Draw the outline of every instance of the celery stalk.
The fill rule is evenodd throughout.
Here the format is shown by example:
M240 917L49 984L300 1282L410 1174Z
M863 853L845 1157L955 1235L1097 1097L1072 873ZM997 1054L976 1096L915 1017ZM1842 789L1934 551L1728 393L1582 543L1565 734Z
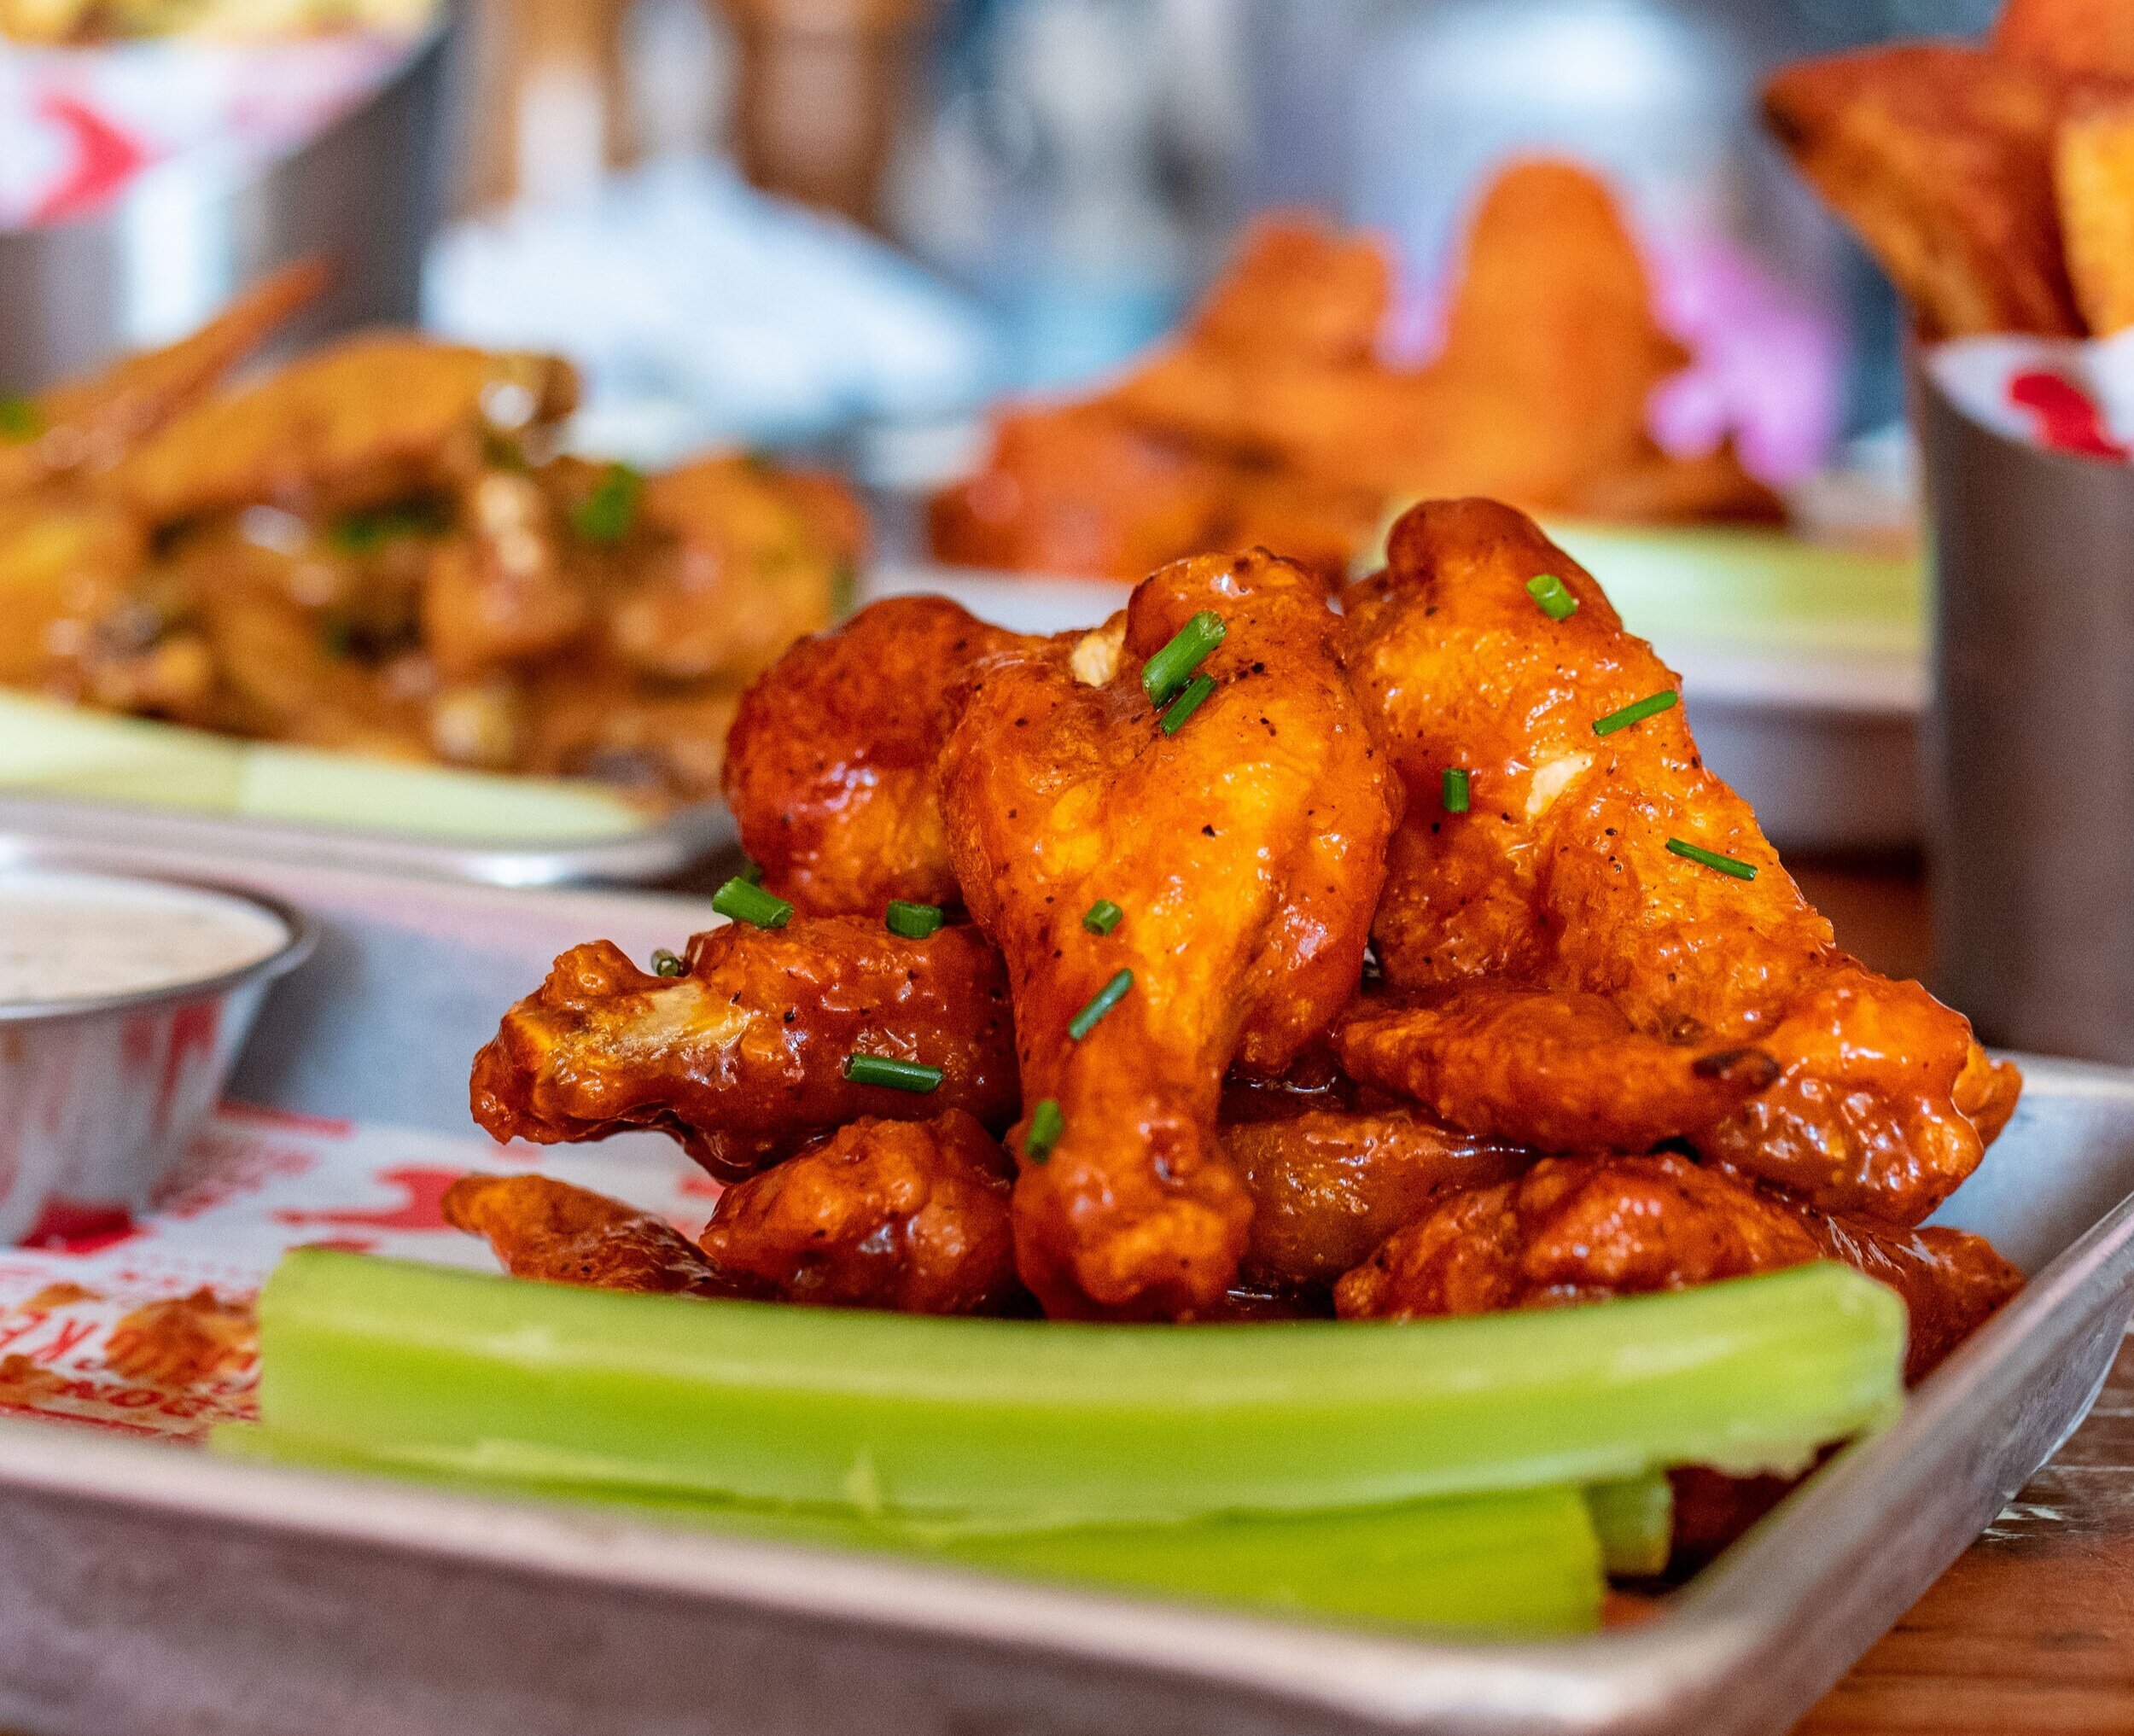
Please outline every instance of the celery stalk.
M1322 1618L1400 1627L1452 1628L1505 1635L1583 1632L1597 1625L1604 1586L1600 1551L1588 1509L1574 1489L1524 1490L1310 1515L1226 1516L1166 1525L1087 1527L1036 1532L996 1532L861 1515L847 1511L743 1506L650 1494L539 1487L520 1492L613 1503L759 1541L901 1554L997 1573ZM255 1426L225 1425L213 1436L217 1451L257 1460L371 1472L397 1468ZM484 1488L477 1479L446 1476L453 1486Z
M1879 1424L1898 1406L1905 1314L1892 1291L1827 1263L1673 1294L1549 1311L1417 1323L1158 1327L944 1319L593 1292L307 1249L288 1255L261 1296L262 1420L279 1432L407 1465L527 1483L634 1488L917 1514L978 1514L1028 1526L1177 1520L1210 1513L1384 1506L1443 1494L1601 1482L1688 1461L1740 1472L1801 1470L1819 1446Z
M1612 1576L1651 1577L1666 1570L1672 1547L1673 1500L1671 1486L1664 1473L1654 1472L1645 1476L1593 1485L1584 1492L1607 1572Z

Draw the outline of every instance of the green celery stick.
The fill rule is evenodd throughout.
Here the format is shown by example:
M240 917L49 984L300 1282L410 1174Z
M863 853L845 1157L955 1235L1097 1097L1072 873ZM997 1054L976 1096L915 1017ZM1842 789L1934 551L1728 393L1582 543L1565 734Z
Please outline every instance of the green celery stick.
M1672 1546L1673 1503L1671 1486L1664 1473L1653 1472L1641 1477L1591 1485L1584 1492L1608 1574L1625 1577L1648 1577L1665 1571Z
M1601 1482L1690 1461L1742 1473L1803 1469L1819 1446L1880 1424L1898 1407L1905 1314L1894 1293L1834 1264L1600 1305L1420 1323L1162 1327L935 1319L578 1290L315 1249L288 1255L260 1296L263 1422L289 1434L405 1464L528 1483L596 1485L908 1513L988 1515L1029 1526L1174 1520L1233 1511L1309 1512L1488 1490Z
M997 1573L1366 1623L1528 1635L1588 1631L1597 1625L1604 1587L1601 1551L1586 1503L1576 1491L1559 1488L1466 1496L1322 1514L1220 1517L1168 1525L1090 1527L1009 1534L866 1517L845 1511L750 1506L642 1494L590 1492L592 1498L760 1541L907 1554ZM254 1425L226 1424L214 1433L216 1450L254 1460L375 1472L395 1468ZM588 1490L536 1488L524 1492L584 1500ZM446 1477L452 1486L483 1488L475 1479Z

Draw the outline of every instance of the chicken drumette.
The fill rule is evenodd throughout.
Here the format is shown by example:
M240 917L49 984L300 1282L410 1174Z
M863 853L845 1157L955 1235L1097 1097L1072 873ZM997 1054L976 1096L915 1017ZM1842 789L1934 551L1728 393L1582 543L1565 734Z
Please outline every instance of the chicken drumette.
M2013 1068L1989 1062L1962 1019L1914 984L1880 978L1836 948L1828 923L1804 900L1744 803L1704 766L1675 700L1676 679L1619 620L1597 585L1520 512L1484 500L1431 502L1408 513L1391 534L1387 569L1346 593L1348 669L1409 796L1373 933L1390 993L1362 1002L1336 1032L1337 1049L1353 1075L1411 1095L1462 1130L1558 1151L1640 1151L1666 1139L1685 1139L1708 1162L1785 1186L1821 1207L1914 1224L1962 1181L2010 1113L2020 1081ZM1447 773L1464 773L1466 811L1448 811Z
M1027 1115L1012 1145L1023 1159L1013 1205L1018 1267L1052 1314L1189 1318L1213 1308L1234 1278L1248 1236L1252 1203L1216 1135L1222 1078L1233 1058L1251 1070L1280 1071L1353 994L1380 882L1395 795L1337 660L1339 626L1316 580L1259 551L1233 561L1207 556L1165 568L1136 590L1122 626L1005 650L979 662L940 768L951 853L966 906L1006 957ZM1175 710L1152 705L1142 679L1147 661L1203 612L1221 618L1226 632Z

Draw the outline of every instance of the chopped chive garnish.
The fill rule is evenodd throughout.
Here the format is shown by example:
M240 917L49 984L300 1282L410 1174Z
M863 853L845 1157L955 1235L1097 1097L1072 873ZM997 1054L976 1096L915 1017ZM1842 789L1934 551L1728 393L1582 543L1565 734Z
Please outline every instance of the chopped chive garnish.
M1755 865L1670 836L1665 847L1670 852L1706 867L1745 881L1753 880L1759 871Z
M1122 969L1113 976L1070 1022L1068 1028L1070 1038L1077 1042L1085 1039L1096 1024L1122 1000L1134 985L1134 974L1130 969Z
M1553 620L1561 622L1577 612L1579 603L1558 575L1543 574L1528 580L1525 588L1535 603Z
M1195 679L1162 715L1160 727L1166 737L1174 737L1215 689L1216 684L1213 678L1203 675Z
M19 395L0 395L0 440L20 443L34 438L42 432L42 419L36 404L29 398Z
M1463 813L1469 811L1471 796L1471 775L1467 770L1449 767L1443 774L1441 789L1443 810L1449 813Z
M1122 920L1123 912L1121 907L1109 899L1099 899L1087 912L1082 920L1082 926L1090 933L1101 936L1109 935Z
M336 552L355 556L371 555L398 539L440 537L450 527L449 515L436 503L418 498L379 507L341 512L328 523L324 539Z
M793 905L738 877L721 884L712 900L713 910L724 916L764 929L784 928L793 915Z
M1592 727L1596 736L1605 737L1672 708L1677 704L1679 696L1674 690L1667 690L1652 695L1595 721Z
M1143 688L1152 706L1162 707L1188 679L1227 634L1227 624L1219 615L1205 610L1196 613L1163 648L1147 660L1142 675Z
M904 938L922 939L928 937L942 927L945 919L943 911L937 906L893 899L888 903L885 914L886 926L891 933Z
M627 534L635 521L644 484L644 475L630 465L616 463L607 465L591 493L577 506L571 516L572 528L585 540L601 543L618 543Z
M752 860L744 860L744 864L737 877L751 885L761 886L765 877L765 870L762 865Z
M684 960L672 950L664 947L655 949L651 955L651 964L654 973L662 977L679 977L685 974L686 968Z
M1048 1159L1064 1133L1064 1116L1057 1099L1048 1098L1040 1101L1033 1110L1024 1141L1024 1155L1029 1162L1041 1164Z
M851 1082L922 1093L935 1092L942 1084L944 1075L941 1068L890 1057L854 1052L848 1055L844 1064L844 1076Z

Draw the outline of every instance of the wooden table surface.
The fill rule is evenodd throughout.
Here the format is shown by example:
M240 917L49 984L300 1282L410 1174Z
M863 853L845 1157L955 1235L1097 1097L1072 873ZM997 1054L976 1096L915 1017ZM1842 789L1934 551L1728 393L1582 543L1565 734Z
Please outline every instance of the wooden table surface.
M2088 1423L1991 1529L1799 1727L1805 1736L2088 1736L2134 1732L2134 1341L2131 1339ZM1924 975L1932 956L1923 892L1914 865L1795 864L1805 891L1834 920L1840 942L1880 969L1901 975Z

